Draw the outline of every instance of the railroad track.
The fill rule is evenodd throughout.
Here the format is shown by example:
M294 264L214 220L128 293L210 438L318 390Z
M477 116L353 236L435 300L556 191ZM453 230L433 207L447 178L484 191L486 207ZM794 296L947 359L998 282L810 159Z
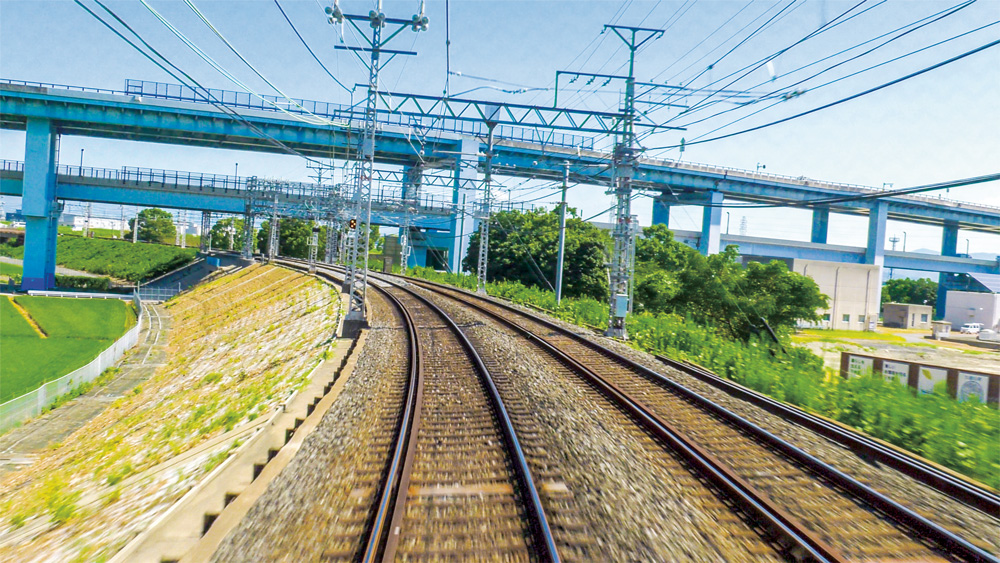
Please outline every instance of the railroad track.
M466 560L487 561L560 561L559 553L532 475L505 406L481 358L454 322L426 298L404 288L371 284L379 295L394 307L401 328L406 332L410 357L404 384L390 374L386 382L400 399L388 407L377 428L370 453L363 454L365 469L357 473L355 510L345 518L346 526L332 531L324 561ZM316 273L333 280L333 272L322 267ZM280 261L287 266L302 268L298 261ZM378 454L390 450L389 461Z
M649 369L551 323L531 317L517 309L464 292L413 279L412 283L469 307L514 330L599 389L677 451L692 449L708 462L688 461L721 475L712 478L717 485L740 499L744 510L763 521L795 557L822 560L884 560L941 561L949 560L997 561L984 540L973 543L817 459L781 439Z

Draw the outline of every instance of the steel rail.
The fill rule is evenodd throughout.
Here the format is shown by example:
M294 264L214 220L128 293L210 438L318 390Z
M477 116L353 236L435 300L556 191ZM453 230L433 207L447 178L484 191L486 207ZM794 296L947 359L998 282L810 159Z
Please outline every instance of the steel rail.
M450 329L456 336L475 364L476 370L488 392L494 412L500 422L501 429L508 448L508 452L513 453L513 465L521 488L529 501L528 511L532 530L535 536L535 544L543 561L550 561L554 563L560 561L553 534L546 515L523 450L517 437L510 416L488 369L469 339L450 316L425 297L408 288L393 282L388 283L414 297L443 319ZM396 518L401 522L406 497L405 488L401 487L393 529L398 525ZM385 562L392 561L387 550Z
M686 362L677 361L662 355L654 355L655 358L668 366L683 372L771 413L791 421L866 456L870 457L885 465L893 468L945 494L993 517L1000 518L1000 495L983 489L968 481L922 459L906 455L879 441L793 406L788 405L723 378L700 366Z
M419 427L424 383L422 345L411 313L396 296L380 287L376 289L395 306L402 316L410 347L410 372L407 387L407 397L397 433L393 442L395 446L385 477L375 513L372 517L362 559L366 563L372 563L376 561L391 561L395 550L398 534L389 533L398 526L406 496L405 492L410 475L417 442L416 438ZM325 268L316 268L316 274L329 280L337 287L343 280L334 276L335 271ZM274 262L301 271L307 266L307 262L285 258Z
M967 561L1000 563L1000 559L839 470L813 456L746 419L672 380L600 344L584 338L552 322L531 316L532 320L562 335L567 336L611 359L637 372L653 382L661 384L741 430L751 435L838 486L861 499L890 518L908 527L922 537L932 541L949 552ZM484 301L519 316L528 316L524 312L510 305L482 297L458 288L443 286L432 281L407 279L417 285L441 294L444 289L478 301ZM462 299L455 299L500 320L500 316L487 310L483 307ZM541 337L531 333L534 340L541 341ZM503 320L510 325L517 326L511 321Z
M626 413L636 418L646 430L663 441L676 451L703 476L740 505L756 524L784 539L784 548L798 560L838 563L847 561L837 550L825 543L793 517L777 506L765 495L757 490L683 433L654 413L643 403L533 332L494 312L473 303L457 299L456 300L492 318L517 332L565 365L595 387Z
M409 481L416 452L423 390L422 356L417 355L411 366L411 384L404 419L404 426L409 419L409 424L405 432L402 426L370 534L363 561L369 562L379 560L385 563L394 561L409 488ZM522 447L517 437L510 416L488 369L469 339L449 315L425 297L397 283L382 280L396 288L409 294L442 318L470 356L490 399L491 406L499 422L509 453L513 454L513 464L520 487L529 501L528 514L535 542L541 560L558 563L560 559L554 537ZM372 284L378 291L389 298L399 309L405 317L413 349L419 351L419 336L409 311L396 296L385 289ZM286 258L275 262L300 270L305 266L305 262ZM333 268L318 266L315 272L333 281L335 272ZM412 385L415 369L417 374L416 385ZM407 446L403 450L404 437Z

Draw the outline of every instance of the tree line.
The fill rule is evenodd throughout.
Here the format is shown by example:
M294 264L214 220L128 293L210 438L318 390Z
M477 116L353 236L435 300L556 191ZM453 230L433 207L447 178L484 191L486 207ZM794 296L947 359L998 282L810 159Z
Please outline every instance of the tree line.
M752 262L743 267L736 246L728 247L721 253L707 257L673 238L673 233L664 225L645 227L636 244L633 311L654 314L677 314L706 325L714 326L734 337L745 340L769 327L783 334L793 330L797 320L819 321L818 310L828 306L828 300L812 279L789 270L783 261L773 261L767 264ZM491 281L517 281L527 286L549 289L554 285L558 248L558 212L536 210L531 212L505 211L491 215L487 278ZM608 266L613 245L609 233L580 219L573 209L568 215L565 244L563 296L607 300L609 296ZM478 232L473 234L462 265L465 272L476 272L480 241Z

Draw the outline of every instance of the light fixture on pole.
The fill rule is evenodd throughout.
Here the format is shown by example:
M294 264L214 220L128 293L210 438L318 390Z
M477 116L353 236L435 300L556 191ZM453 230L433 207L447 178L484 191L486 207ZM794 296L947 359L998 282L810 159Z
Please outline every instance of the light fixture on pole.
M759 173L761 169L766 169L766 165L762 164L758 162L756 165L756 171Z
M729 235L730 229L729 230L730 224L730 212L726 212L727 221L726 226L727 224L726 230L726 234Z

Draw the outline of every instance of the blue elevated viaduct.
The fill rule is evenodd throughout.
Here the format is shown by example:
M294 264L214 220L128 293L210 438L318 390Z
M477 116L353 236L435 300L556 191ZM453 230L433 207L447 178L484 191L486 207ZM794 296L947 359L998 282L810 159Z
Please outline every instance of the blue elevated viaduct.
M237 101L222 102L242 115L238 120L216 105L130 87L121 92L4 81L0 83L0 127L26 131L24 169L14 164L2 173L2 193L22 196L26 227L26 257L24 283L26 288L49 287L54 281L56 223L59 199L242 213L243 205L237 184L207 191L175 182L171 186L153 185L140 178L107 178L59 169L55 151L59 134L269 152L295 151L307 157L354 159L361 117L340 107L318 111L319 102L310 102L312 110L328 119L318 122ZM812 200L879 192L870 188L653 159L639 159L632 184L655 198L652 222L668 224L671 205L704 205L702 229L692 239L702 253L717 253L723 244L739 244L743 253L788 258L808 258L943 273L1000 273L999 260L975 260L958 254L959 229L1000 234L1000 208L914 195L896 195L810 206ZM375 158L383 166L446 174L453 180L451 202L422 201L410 224L423 230L439 230L423 244L438 244L447 248L447 264L456 271L475 225L474 215L464 209L480 198L485 142L482 124L458 119L432 130L388 113L380 116ZM576 135L543 135L530 128L500 128L494 151L494 173L513 177L561 179L568 166L570 181L598 186L608 185L610 153L594 150L593 138ZM813 213L811 239L808 243L723 236L720 229L724 203L729 201L810 207ZM887 219L940 226L943 230L941 256L885 251ZM842 247L827 240L830 212L869 216L867 244L864 248ZM388 194L374 208L377 223L402 224ZM421 264L424 256L418 251L412 259Z

